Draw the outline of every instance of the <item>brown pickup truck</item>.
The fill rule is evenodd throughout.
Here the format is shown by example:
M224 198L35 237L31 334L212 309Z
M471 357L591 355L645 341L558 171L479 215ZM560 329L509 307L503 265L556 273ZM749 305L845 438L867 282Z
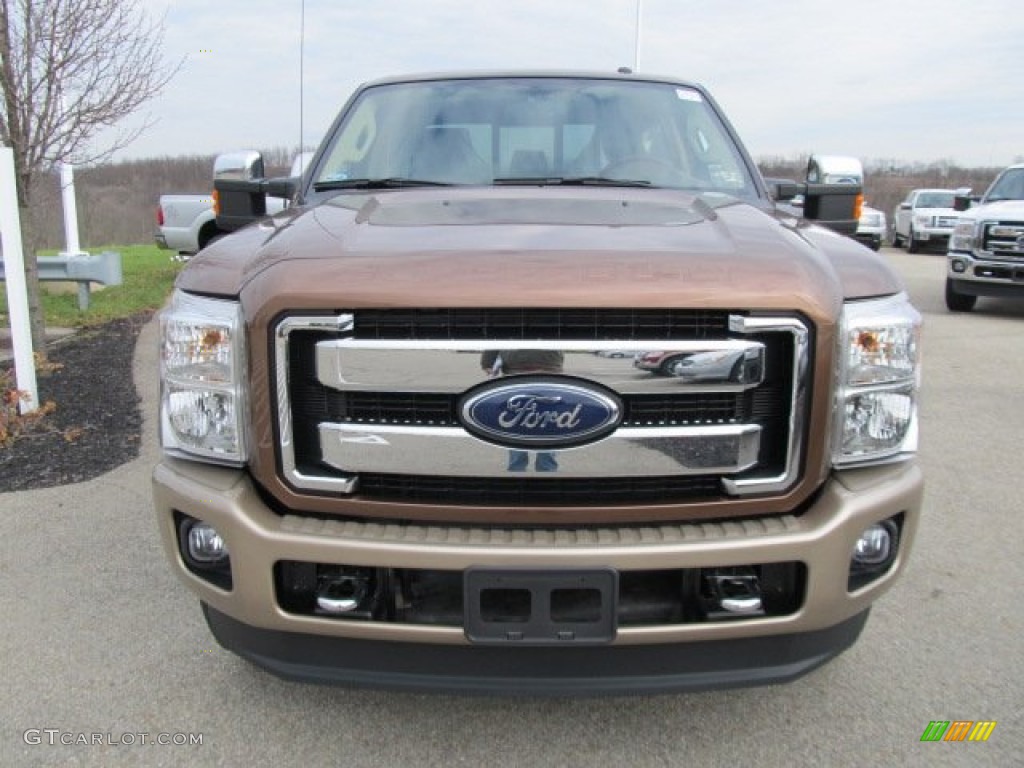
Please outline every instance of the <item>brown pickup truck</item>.
M252 179L245 163L217 183L221 226L239 230L206 249L183 270L162 321L161 461L153 473L157 519L172 567L200 600L211 631L223 646L286 678L412 689L571 694L685 690L786 681L814 669L855 642L873 601L890 587L906 563L921 509L922 477L916 465L919 319L892 270L875 253L813 221L856 222L850 185L766 184L709 93L695 84L631 73L458 73L390 79L363 85L348 101L301 179ZM285 212L264 217L267 193L293 199ZM778 201L795 193L806 196L801 219ZM633 362L654 355L674 364L647 371Z

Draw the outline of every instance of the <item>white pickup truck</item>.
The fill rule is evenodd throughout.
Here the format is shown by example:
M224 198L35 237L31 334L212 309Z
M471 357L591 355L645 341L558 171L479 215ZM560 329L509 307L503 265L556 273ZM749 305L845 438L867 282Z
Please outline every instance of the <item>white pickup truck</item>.
M953 312L969 312L975 307L978 297L1024 298L1024 164L1015 164L1003 170L981 198L958 194L954 203L960 217L949 240L945 297L947 308Z
M180 259L186 259L226 233L217 226L212 193L202 194L181 194L161 195L156 214L157 228L154 235L156 243L160 248L175 251ZM296 177L301 176L312 156L312 152L302 152L295 157L289 175ZM267 215L276 213L286 208L287 202L280 198L267 197ZM215 167L214 174L219 172Z

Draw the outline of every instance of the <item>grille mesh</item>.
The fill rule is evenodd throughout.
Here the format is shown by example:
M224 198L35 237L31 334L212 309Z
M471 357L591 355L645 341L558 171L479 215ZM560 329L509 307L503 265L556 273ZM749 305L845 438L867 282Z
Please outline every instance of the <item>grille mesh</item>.
M728 329L728 312L722 311L666 310L552 309L461 309L361 310L355 317L354 336L359 339L486 340L660 340L704 339L723 335Z

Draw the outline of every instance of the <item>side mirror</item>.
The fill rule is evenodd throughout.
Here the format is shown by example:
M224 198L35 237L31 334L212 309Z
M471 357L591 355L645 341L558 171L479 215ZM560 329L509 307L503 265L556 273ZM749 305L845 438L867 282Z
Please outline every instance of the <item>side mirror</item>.
M909 202L902 202L899 206L900 211L901 210L911 210L912 206Z
M857 184L862 185L864 177L863 166L860 160L854 157L833 155L811 155L808 162L806 177L807 183L836 184Z
M264 178L264 163L260 153L252 151L224 154L216 158L214 168L214 206L217 228L230 232L268 215L267 196L291 200L297 191L300 181L297 177L286 177L270 179ZM277 203L275 210L281 210L281 204Z
M221 154L214 161L214 212L218 229L228 232L234 231L257 219L266 215L266 198L262 191L261 181L265 173L262 155L254 150Z
M957 194L954 198L954 203L953 207L955 211L960 212L969 210L972 206L980 200L979 196L967 194Z
M246 181L263 178L265 176L263 159L261 153L254 151L242 151L222 154L215 158L213 175L215 180L220 179L226 179Z
M847 156L829 155L811 155L808 162L806 191L803 209L804 217L844 235L852 236L856 233L863 204L863 166L859 159Z
M856 233L863 204L862 185L845 183L833 184L817 184L807 183L803 209L804 217L841 234L852 236Z

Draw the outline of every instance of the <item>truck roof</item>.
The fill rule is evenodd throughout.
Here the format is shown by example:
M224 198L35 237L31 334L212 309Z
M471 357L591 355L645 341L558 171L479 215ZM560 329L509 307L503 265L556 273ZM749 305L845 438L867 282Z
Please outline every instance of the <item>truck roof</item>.
M494 70L460 70L427 72L385 77L364 82L359 88L387 84L443 80L466 79L472 80L481 79L546 78L593 79L600 79L670 83L705 90L700 84L680 78L627 71L579 70L567 69L496 69Z

